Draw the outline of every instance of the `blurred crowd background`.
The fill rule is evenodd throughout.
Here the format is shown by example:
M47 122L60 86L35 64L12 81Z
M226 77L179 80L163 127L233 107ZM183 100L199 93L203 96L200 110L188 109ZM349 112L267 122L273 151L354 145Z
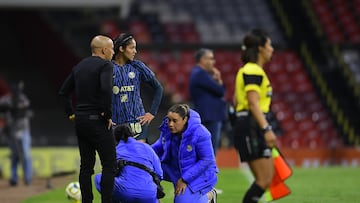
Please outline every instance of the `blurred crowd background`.
M0 0L0 41L1 45L0 54L0 96L10 90L11 85L23 80L24 92L28 95L33 113L31 123L32 146L60 146L77 144L72 123L66 117L57 96L60 85L76 63L90 54L89 45L90 39L99 33L108 35L113 38L123 32L130 32L134 34L138 44L138 58L145 62L155 73L164 87L165 94L158 114L150 127L150 133L153 140L158 134L157 128L169 106L178 102L189 103L188 76L195 62L194 53L198 48L205 47L214 50L216 66L222 73L223 79L227 87L226 100L231 103L236 72L242 65L240 58L242 36L252 28L263 28L269 32L275 48L274 57L265 69L273 86L274 93L272 107L273 119L272 124L276 127L279 138L279 145L294 148L333 148L345 146L358 147L360 140L360 0L312 0L298 1L276 0L154 0L48 0L18 1ZM224 125L222 140L222 147L231 147L230 125ZM143 87L144 103L148 104L146 95L151 96L152 92ZM0 145L7 145L2 135ZM0 118L0 130L5 121Z

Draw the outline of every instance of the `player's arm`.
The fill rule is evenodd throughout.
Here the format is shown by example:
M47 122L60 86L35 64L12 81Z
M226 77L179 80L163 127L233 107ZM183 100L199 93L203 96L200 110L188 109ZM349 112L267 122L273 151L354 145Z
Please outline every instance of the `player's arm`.
M148 83L154 90L154 95L150 110L149 112L155 116L159 108L161 102L163 91L163 87L159 81L158 81L156 77L153 78L153 79L148 82Z
M159 108L161 101L163 92L163 88L159 81L154 77L152 79L147 82L154 90L154 96L152 102L151 107L149 112L145 113L145 115L139 117L141 125L148 124L153 120Z

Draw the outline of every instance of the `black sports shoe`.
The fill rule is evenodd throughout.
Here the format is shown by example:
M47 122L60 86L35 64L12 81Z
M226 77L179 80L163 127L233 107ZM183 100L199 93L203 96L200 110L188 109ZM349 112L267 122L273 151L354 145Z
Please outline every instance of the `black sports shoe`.
M9 181L10 186L14 187L17 186L17 182L12 180Z

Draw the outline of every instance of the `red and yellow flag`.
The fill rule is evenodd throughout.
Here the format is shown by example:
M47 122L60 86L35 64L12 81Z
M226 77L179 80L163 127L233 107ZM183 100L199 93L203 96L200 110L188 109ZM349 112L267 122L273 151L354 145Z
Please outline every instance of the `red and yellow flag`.
M274 169L275 169L273 178L269 188L267 189L265 193L265 198L267 202L272 201L286 196L292 192L290 190L284 182L287 178L291 176L292 172L291 168L290 167L287 163L282 155L277 148L273 148L272 151L272 155L274 163Z

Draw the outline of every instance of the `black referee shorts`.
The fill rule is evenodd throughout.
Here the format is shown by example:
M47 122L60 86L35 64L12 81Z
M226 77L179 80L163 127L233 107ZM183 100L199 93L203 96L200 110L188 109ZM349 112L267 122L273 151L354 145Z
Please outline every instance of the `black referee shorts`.
M254 119L249 112L248 115L238 115L236 119L235 125L233 129L234 146L238 151L240 158L242 162L246 162L254 160L260 158L267 158L271 157L271 150L266 144L263 131L257 123L255 119Z

